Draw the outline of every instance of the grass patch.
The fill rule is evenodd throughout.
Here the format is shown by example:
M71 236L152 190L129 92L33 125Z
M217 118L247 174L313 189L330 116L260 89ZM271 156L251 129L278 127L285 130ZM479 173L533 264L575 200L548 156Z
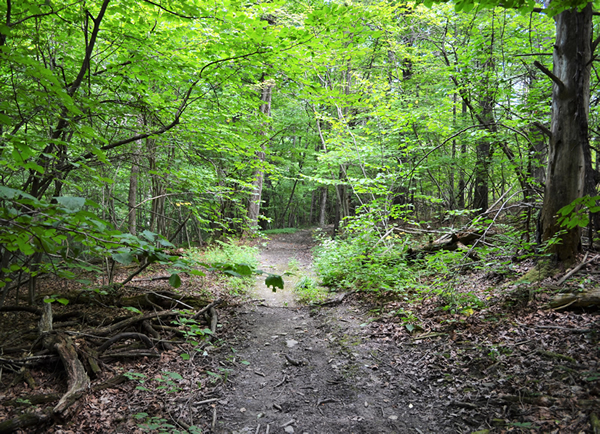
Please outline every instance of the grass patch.
M295 228L283 228L279 229L272 229L260 231L264 234L267 235L272 234L270 235L277 234L291 234L295 233L299 231L299 229Z
M308 276L302 276L299 281L295 284L294 288L298 301L308 304L312 304L321 302L327 300L327 294L326 290L321 287L319 287L315 280Z

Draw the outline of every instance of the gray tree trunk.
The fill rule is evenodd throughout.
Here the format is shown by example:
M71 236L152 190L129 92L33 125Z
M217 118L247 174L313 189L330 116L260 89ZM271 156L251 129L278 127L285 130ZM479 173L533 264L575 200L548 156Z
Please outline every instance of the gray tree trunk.
M588 146L588 126L590 83L592 22L592 6L590 2L582 11L572 10L564 11L555 17L556 27L556 38L553 57L554 74L553 81L551 138L549 148L547 178L541 217L542 239L547 242L562 229L557 222L557 214L559 210L583 195L585 187L585 170L586 164L584 152ZM568 264L573 262L581 248L580 235L580 228L576 227L559 236L560 244L552 244L551 251L559 261Z
M256 156L259 162L259 166L254 173L254 178L252 183L253 187L253 191L250 197L248 208L248 215L251 231L255 231L258 226L258 220L260 212L261 201L263 185L264 174L262 166L262 162L264 162L266 155L264 151L266 145L262 144L262 150L257 152ZM260 112L267 117L271 117L271 106L273 85L263 83L263 86L261 94L261 99L263 102L260 107ZM266 136L267 134L265 125L265 130L261 132L261 135Z

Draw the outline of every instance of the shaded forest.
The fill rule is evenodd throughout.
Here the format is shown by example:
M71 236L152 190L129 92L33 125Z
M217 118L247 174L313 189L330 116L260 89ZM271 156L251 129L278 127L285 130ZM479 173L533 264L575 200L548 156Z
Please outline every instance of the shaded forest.
M596 57L600 40L600 21L592 3L553 0L549 5L522 1L401 2L370 0L304 2L220 0L121 1L5 0L0 5L0 311L6 328L13 313L33 315L38 322L33 343L13 342L10 329L0 330L0 366L29 384L28 369L49 357L65 366L69 385L52 409L28 414L28 421L12 419L3 432L47 422L74 404L102 370L98 360L149 357L173 349L172 334L209 345L217 326L217 307L234 301L239 288L226 293L186 290L189 281L225 285L224 275L243 280L259 274L273 290L284 289L281 275L261 269L239 244L256 245L267 234L291 228L321 228L314 254L317 277L303 279L307 302L323 303L323 286L346 295L360 293L375 305L392 303L399 327L408 335L449 332L425 325L434 315L452 315L464 322L486 308L507 307L495 298L544 303L544 308L595 314L600 288L594 277L599 254L600 206L600 93ZM75 335L53 331L53 321L75 322L86 349L72 343ZM61 310L65 305L103 306L98 314ZM169 288L139 289L141 281L168 283ZM134 341L139 348L109 351L112 344ZM130 378L119 375L96 387L111 387ZM596 323L585 317L580 328L587 337ZM476 288L468 287L469 275L487 281ZM410 304L422 304L424 316L415 315ZM482 287L498 289L502 295L487 295ZM373 336L396 335L384 327Z

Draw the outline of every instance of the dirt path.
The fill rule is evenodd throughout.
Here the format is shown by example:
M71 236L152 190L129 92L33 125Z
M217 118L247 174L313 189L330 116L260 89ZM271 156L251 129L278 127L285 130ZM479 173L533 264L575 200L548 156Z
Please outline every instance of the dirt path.
M418 359L400 364L409 354L402 354L397 347L374 342L365 334L364 315L358 308L346 305L329 308L313 309L296 305L288 284L286 290L275 294L265 288L257 287L257 298L265 300L238 307L229 321L237 326L236 340L225 345L236 368L229 376L225 396L217 405L215 433L425 433L458 432L439 410L440 403L429 386L406 374L406 366L418 365ZM310 231L303 231L296 234L276 236L261 252L262 267L282 273L292 257L304 267L310 267Z

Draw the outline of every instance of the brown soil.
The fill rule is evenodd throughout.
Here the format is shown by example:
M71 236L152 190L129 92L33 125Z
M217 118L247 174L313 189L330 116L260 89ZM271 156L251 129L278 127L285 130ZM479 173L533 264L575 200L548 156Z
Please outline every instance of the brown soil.
M393 344L370 339L364 311L347 303L330 308L313 308L294 305L290 288L274 293L258 289L261 300L236 309L232 314L238 333L222 347L237 359L238 367L228 378L229 386L216 408L216 432L221 433L341 433L458 432L457 426L464 426L460 410L449 412L437 393L435 385L425 383L412 369L419 356L406 353ZM310 247L312 242L310 230L273 237L261 254L261 264L282 273L293 257L304 267L311 266ZM398 362L400 358L413 359L406 365Z

